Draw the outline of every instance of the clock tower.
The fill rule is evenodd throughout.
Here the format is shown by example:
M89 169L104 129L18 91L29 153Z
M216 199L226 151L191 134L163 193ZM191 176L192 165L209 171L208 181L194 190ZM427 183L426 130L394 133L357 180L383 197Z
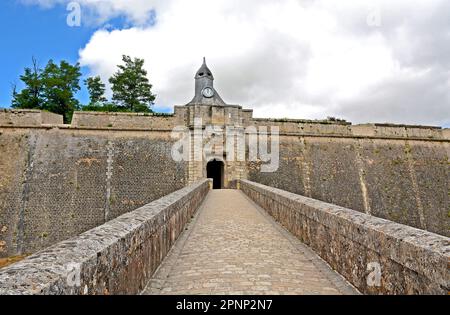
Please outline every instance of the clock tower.
M177 117L179 126L185 125L189 129L190 145L187 180L192 183L206 177L213 178L213 188L227 188L233 179L246 178L246 160L237 158L246 154L242 147L236 144L228 148L226 132L232 132L236 136L245 139L244 128L252 118L252 110L243 109L241 105L234 105L225 103L214 88L214 77L204 58L203 63L195 76L195 95L191 102L183 106L175 106L175 117ZM210 141L210 148L204 151L202 146L204 141ZM197 140L200 136L201 141Z
M195 75L195 95L192 101L187 105L205 105L222 106L226 106L226 103L222 99L214 88L214 77L212 73L206 64L206 61L204 57L202 65Z

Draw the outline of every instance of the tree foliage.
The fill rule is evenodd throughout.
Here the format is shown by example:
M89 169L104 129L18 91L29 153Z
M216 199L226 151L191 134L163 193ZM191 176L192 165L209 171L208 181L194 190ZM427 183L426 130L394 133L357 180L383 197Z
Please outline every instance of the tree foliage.
M35 109L47 110L64 116L65 123L70 121L74 111L80 107L79 101L75 97L76 92L80 91L79 80L81 74L79 64L72 65L65 61L61 61L59 65L50 60L44 69L39 68L35 59L33 59L33 68L25 68L25 72L20 78L26 87L18 93L14 87L12 104L12 108Z
M75 94L80 90L79 81L81 74L79 64L73 66L65 61L61 61L59 66L50 60L43 72L42 79L45 98L45 104L43 109L45 109L55 113L63 115L66 122L70 122L73 112L80 107L79 101L75 98Z
M89 93L90 99L89 107L90 106L97 106L102 105L107 102L107 100L105 96L105 85L101 80L100 76L96 76L94 77L90 77L84 81L87 87Z
M123 65L118 65L118 70L109 80L112 86L113 97L113 101L118 104L118 106L124 107L133 112L151 112L151 107L154 103L156 96L151 91L152 87L147 77L147 71L143 68L144 60L123 55L122 59L124 63Z
M32 62L33 64L31 68L27 67L24 71L24 74L20 76L20 80L25 84L25 88L18 94L16 90L16 85L13 89L12 108L33 109L41 108L44 101L43 96L42 71L39 67L37 62L35 58L32 58Z
M152 87L147 77L147 72L144 68L144 60L123 55L123 64L118 65L118 70L109 80L113 94L112 102L108 102L105 96L105 85L99 76L87 78L84 82L89 93L90 100L88 105L82 107L75 96L80 89L79 81L81 76L79 63L72 65L63 60L58 64L50 60L44 68L40 68L36 60L32 58L32 66L24 69L24 73L19 77L25 87L18 92L16 86L13 87L12 107L20 109L37 109L49 111L63 115L65 123L70 123L74 110L113 112L152 112L151 108L156 97L151 91Z

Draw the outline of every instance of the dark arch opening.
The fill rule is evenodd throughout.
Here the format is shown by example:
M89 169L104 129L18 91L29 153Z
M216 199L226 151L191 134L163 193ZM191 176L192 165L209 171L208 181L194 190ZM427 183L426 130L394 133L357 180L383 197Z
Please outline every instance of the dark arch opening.
M222 161L212 160L214 161L210 161L207 165L207 178L209 178L213 179L213 189L222 189L224 185L224 164Z

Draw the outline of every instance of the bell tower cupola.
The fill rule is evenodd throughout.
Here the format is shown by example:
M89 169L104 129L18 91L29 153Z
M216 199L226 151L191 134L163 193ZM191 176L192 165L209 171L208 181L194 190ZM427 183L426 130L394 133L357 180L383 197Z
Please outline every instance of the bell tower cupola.
M195 95L192 101L187 105L206 105L225 106L226 104L221 98L217 92L214 88L214 77L211 71L208 67L206 63L206 59L203 57L203 64L197 72L195 76Z

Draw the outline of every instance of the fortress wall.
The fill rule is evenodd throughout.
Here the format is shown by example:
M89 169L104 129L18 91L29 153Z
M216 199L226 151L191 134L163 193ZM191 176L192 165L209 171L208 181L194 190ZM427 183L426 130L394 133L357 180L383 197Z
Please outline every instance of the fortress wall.
M18 111L12 110L0 110L0 125L16 125L35 126L39 126L42 124L41 111L35 110L22 110Z
M28 137L26 133L20 132L6 132L0 129L0 257L3 257L15 254L15 242L17 235L17 229L19 222L22 223L19 219L20 210L22 207L22 203L23 183L25 179L28 160Z
M450 128L448 129L443 129L442 133L444 138L449 139L450 139Z
M42 123L44 125L62 125L63 123L63 116L49 112L43 111L41 111Z
M243 124L246 125L253 119L253 110L251 109L242 109L242 112Z
M0 146L1 150L0 165L0 257L31 253L95 227L185 186L187 170L185 163L176 163L170 157L172 142L169 132L150 132L83 130L64 128L0 128Z
M328 121L313 121L307 120L285 119L259 119L255 118L248 121L248 126L263 127L269 127L274 126L279 128L281 135L286 133L290 134L294 133L309 134L328 135L326 134L341 135L351 135L351 130L348 123L332 123Z
M249 126L262 127L268 127L275 126L279 128L281 134L297 135L338 136L343 136L360 137L364 138L368 137L385 138L407 138L432 139L450 139L449 129L443 129L439 127L402 125L388 124L371 124L351 125L351 123L335 121L327 121L329 120L320 121L293 119L262 119L254 118L247 121Z
M450 283L448 264L450 257L449 251L450 247L449 238L357 212L352 210L294 194L281 190L240 179L240 187L244 193L263 208L288 230L311 248L351 283L364 294L448 294Z
M449 199L450 180L449 167L450 143L446 141L426 141L422 140L340 137L285 136L280 137L280 167L275 173L261 173L259 163L248 163L248 178L256 182L377 216L383 218L440 234L450 236L450 203Z
M147 116L140 114L119 113L115 114L80 112L75 113L72 126L42 125L42 119L49 123L52 118L39 111L0 112L16 119L13 125L0 121L0 256L6 256L32 252L82 232L187 185L188 167L186 163L176 163L169 157L173 141L169 136L173 126L187 124L190 120L187 107L175 107L175 116ZM252 111L245 111L241 118L254 126L279 126L281 134L280 167L276 173L261 173L258 163L247 163L248 178L254 181L398 222L448 236L450 232L449 172L448 172L450 149L448 129L414 126L403 126L383 124L353 125L343 122L315 122L302 120L250 119ZM39 124L33 128L27 124Z
M0 270L0 295L98 295L139 294L144 289L151 277L172 247L181 233L208 193L210 184L208 180L202 180L133 211L119 217L69 240L64 241L31 256L15 264Z
M172 130L176 124L176 118L172 115L168 115L160 116L148 113L115 113L93 112L75 112L72 121L72 127L79 128L103 128L126 129L168 130Z
M418 126L401 125L387 124L364 124L362 125L354 125L350 127L351 131L354 136L371 137L398 137L411 138L434 139L449 139L449 137L445 135L443 131L440 127Z
M63 116L48 112L37 110L27 110L22 109L18 110L0 110L0 126L40 126L43 124L63 124Z

